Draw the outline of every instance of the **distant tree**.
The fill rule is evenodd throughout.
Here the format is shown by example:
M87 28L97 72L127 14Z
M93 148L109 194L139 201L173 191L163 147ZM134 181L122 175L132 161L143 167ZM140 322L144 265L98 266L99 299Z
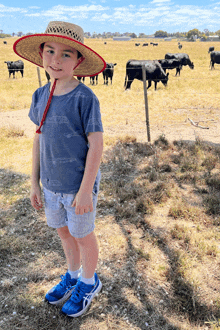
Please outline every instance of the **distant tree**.
M192 29L194 30L189 30L187 34L186 35L187 39L193 39L193 35L194 36L200 37L202 33L197 29Z
M156 36L154 37L163 38L168 37L168 33L166 31L158 30L160 31L156 31L154 35Z
M146 38L148 36L144 33L139 33L139 36L137 37L142 38Z
M208 37L204 32L201 36L201 40L204 41L205 41L209 38Z
M21 37L23 34L23 32L18 32L17 35L19 37Z
M137 35L135 33L131 33L130 36L132 38L137 38Z
M204 29L204 34L207 36L209 36L209 32L210 33L208 29Z
M220 30L219 30L214 33L220 37Z
M0 33L0 38L7 38L12 36L10 34Z
M177 38L183 38L184 36L185 35L181 32L178 32L174 33L174 36Z

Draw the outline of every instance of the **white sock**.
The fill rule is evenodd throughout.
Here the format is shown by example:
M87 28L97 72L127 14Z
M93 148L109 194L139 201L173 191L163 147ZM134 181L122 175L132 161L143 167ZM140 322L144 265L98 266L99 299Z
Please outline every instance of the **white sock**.
M81 268L75 271L68 270L69 275L70 273L71 279L75 278L73 279L78 279L80 277L81 273Z
M94 285L95 283L95 279L94 274L92 278L85 278L81 276L80 277L80 281L84 282L85 284Z

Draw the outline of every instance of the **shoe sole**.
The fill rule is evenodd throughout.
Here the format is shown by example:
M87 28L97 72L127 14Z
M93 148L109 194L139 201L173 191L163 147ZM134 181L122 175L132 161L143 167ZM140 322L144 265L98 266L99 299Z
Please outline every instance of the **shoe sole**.
M76 317L80 316L86 312L92 301L95 295L99 293L102 287L102 284L100 280L99 279L99 284L95 292L93 293L91 298L87 305L84 309L84 310L81 311L75 314L66 314L62 312L62 314L64 314L69 317Z
M74 286L73 288L69 290L69 291L65 293L63 297L59 300L55 301L49 301L45 296L45 301L49 303L49 304L56 305L60 304L66 300L70 297L74 289Z

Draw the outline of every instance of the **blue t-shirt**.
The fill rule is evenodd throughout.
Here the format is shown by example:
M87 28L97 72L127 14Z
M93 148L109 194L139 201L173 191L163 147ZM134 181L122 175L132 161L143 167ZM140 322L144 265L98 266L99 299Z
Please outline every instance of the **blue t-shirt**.
M99 102L93 91L80 82L75 89L65 95L53 96L44 124L41 128L40 141L40 178L43 186L50 191L64 193L77 193L80 187L84 172L86 159L89 146L87 137L90 132L103 132ZM30 119L39 127L50 93L50 83L34 91L32 102L29 114ZM100 172L99 170L93 190L96 194L100 178Z

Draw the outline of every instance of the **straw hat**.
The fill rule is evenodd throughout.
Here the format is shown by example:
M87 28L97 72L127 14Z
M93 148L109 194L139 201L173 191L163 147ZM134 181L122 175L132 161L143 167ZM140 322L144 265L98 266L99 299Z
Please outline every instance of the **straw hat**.
M51 21L48 25L46 30L44 34L35 34L19 38L14 44L13 48L15 53L26 60L30 61L38 66L43 67L43 63L42 59L40 55L40 44L47 42L58 42L72 47L77 50L82 54L85 59L74 71L74 75L79 76L92 76L97 74L101 72L106 68L106 64L103 58L98 54L90 48L84 45L84 34L83 29L79 26L71 23L56 21Z

